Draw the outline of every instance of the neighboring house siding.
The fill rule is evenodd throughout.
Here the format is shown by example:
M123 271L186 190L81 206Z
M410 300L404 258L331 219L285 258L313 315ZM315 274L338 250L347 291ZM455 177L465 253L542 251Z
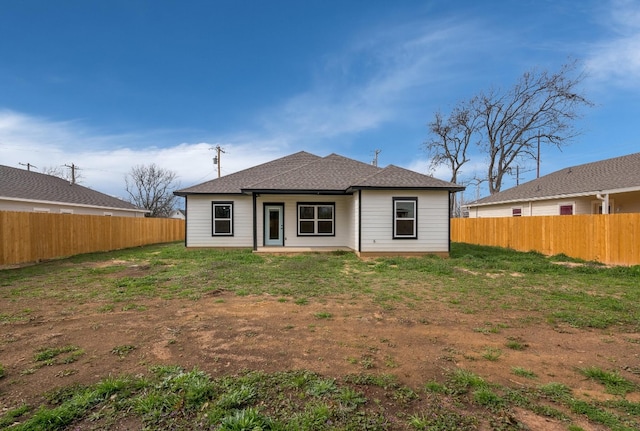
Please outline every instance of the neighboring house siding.
M79 206L71 204L54 204L42 202L33 202L6 200L0 199L0 211L36 212L47 212L57 214L64 213L82 215L105 215L105 212L112 216L127 217L144 217L143 212L126 211L108 208L96 208Z
M597 199L594 194L589 196L552 200L546 200L527 202L517 202L506 204L497 204L485 206L471 207L469 213L469 218L511 217L513 214L512 209L517 208L522 208L522 216L551 216L560 214L560 207L566 205L573 205L574 215L587 214L595 214L599 213L599 208L602 204L602 201ZM640 212L640 192L632 192L628 193L612 194L610 196L609 208L610 213L633 213Z
M286 247L352 247L352 231L354 227L352 221L352 196L328 195L290 195L262 195L257 198L257 237L258 247L262 247L264 243L264 228L263 224L265 203L276 204L284 204L284 242ZM312 203L314 202L321 203L335 203L334 226L334 236L298 236L298 224L297 203Z
M189 215L186 232L186 247L253 247L252 196L228 195L188 195L187 200L187 208ZM233 202L233 236L212 236L212 204L214 202Z
M448 252L449 240L448 191L388 191L362 190L362 212L361 216L362 224L361 229L362 235L361 252ZM393 239L393 197L408 198L417 197L418 201L417 210L417 239Z

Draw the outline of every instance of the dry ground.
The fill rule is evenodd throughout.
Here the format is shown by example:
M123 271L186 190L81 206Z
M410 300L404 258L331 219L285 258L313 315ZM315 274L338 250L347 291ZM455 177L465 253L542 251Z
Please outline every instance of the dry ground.
M4 302L1 308L4 315L17 315L29 308L29 319L1 323L0 362L4 367L5 377L0 380L0 412L26 403L39 404L45 391L73 384L92 384L109 375L146 373L150 365L171 364L187 368L198 367L215 377L247 369L270 371L306 369L334 377L363 372L393 374L404 384L418 390L429 380L443 380L448 371L458 368L470 370L491 382L511 386L561 382L572 388L576 396L599 400L612 398L600 384L584 378L578 369L589 366L618 371L627 379L640 383L640 335L621 332L615 329L599 330L576 329L568 326L552 326L539 316L502 310L497 305L494 311L483 315L462 314L439 303L423 303L420 309L397 308L386 310L366 299L358 301L337 297L301 305L266 295L245 297L226 292L217 292L199 300L137 301L134 309L104 311L99 302L75 306L66 302L44 303L40 300L24 298L17 303ZM38 349L67 346L78 346L85 353L75 362L40 367L33 358ZM522 411L518 418L532 429L566 429L566 425ZM534 381L514 375L511 367L522 367L535 372L538 377ZM525 349L516 351L505 346L508 341L518 341ZM497 360L487 359L485 353L501 351ZM626 395L629 401L640 401L638 392ZM580 424L585 429L601 429L585 423ZM130 353L122 346L134 346Z

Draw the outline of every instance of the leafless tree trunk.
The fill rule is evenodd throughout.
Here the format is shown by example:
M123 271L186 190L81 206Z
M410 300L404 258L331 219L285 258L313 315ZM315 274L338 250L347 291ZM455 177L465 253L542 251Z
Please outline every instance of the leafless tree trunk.
M424 144L425 149L430 160L430 171L435 170L438 166L445 165L452 171L450 181L454 183L458 182L462 166L470 160L467 156L467 152L477 128L475 114L466 103L459 103L445 120L441 112L436 112L434 120L429 125L430 133L435 137ZM457 195L453 194L450 205L450 215L454 216L457 205Z
M139 207L144 208L150 211L150 217L168 217L176 202L177 197L172 192L181 186L176 181L176 173L167 169L161 168L154 164L149 165L138 165L133 167L125 177L126 190L129 195L129 202Z
M593 104L577 91L577 87L582 81L585 75L580 74L576 77L571 76L577 67L575 62L563 66L558 72L532 71L525 73L514 87L503 93L495 90L479 94L470 101L478 121L483 138L481 147L488 156L488 168L487 175L490 194L500 192L505 174L509 174L516 163L523 160L531 159L536 160L538 139L543 144L551 144L559 148L579 134L573 127L573 123L579 116L579 108Z
M537 160L538 143L561 147L579 134L573 126L574 121L580 117L579 108L592 106L591 102L578 92L577 88L584 78L583 74L574 75L578 64L574 62L563 66L555 73L534 70L525 73L512 88L504 92L493 90L480 93L467 102L459 103L447 118L437 111L434 121L429 124L429 131L435 137L424 145L431 162L431 169L444 164L452 170L451 182L457 182L463 165L470 161L468 154L470 145L477 146L488 159L486 180L491 194L499 192L503 184L504 176L510 174L517 164L529 160Z

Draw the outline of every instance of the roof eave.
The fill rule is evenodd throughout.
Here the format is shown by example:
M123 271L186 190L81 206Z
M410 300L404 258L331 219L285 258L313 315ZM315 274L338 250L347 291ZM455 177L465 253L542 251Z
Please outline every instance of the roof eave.
M150 211L145 209L139 208L125 208L105 206L94 205L77 203L72 202L54 201L50 201L29 199L19 198L4 196L0 196L0 200L8 200L13 201L30 203L48 205L64 205L95 209L125 211L134 212L149 213Z
M241 191L242 192L225 192L207 191L189 192L177 191L172 193L175 195L181 197L185 197L189 195L244 195L248 194Z
M596 190L566 194L561 194L549 196L529 197L484 203L470 203L463 206L468 207L477 207L507 204L526 202L533 202L549 200L553 200L573 198L577 197L594 196L598 194L616 194L629 192L640 191L640 186L630 187L617 189L603 190Z
M448 191L453 192L464 191L466 187L453 187L441 186L443 187L435 186L426 187L406 186L353 186L348 189L349 191L362 190L410 190L441 191Z
M247 193L268 194L301 194L324 195L340 195L351 194L348 190L340 189L252 189L248 188L246 189L242 189L242 191Z

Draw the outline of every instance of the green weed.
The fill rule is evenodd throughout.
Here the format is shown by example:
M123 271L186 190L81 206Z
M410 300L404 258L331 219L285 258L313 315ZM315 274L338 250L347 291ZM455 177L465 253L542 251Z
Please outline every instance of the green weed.
M502 355L502 351L500 349L492 347L486 347L482 353L482 357L490 361L497 361L500 357Z
M530 379L538 378L537 377L537 376L533 371L520 367L513 367L512 369L512 373L516 375Z
M122 358L126 356L134 350L136 349L136 347L132 345L118 345L120 346L115 346L111 351L111 353L118 356Z
M581 373L585 376L600 383L605 386L607 392L616 395L624 395L637 389L635 384L622 377L617 371L606 371L596 367L588 367L580 370Z

